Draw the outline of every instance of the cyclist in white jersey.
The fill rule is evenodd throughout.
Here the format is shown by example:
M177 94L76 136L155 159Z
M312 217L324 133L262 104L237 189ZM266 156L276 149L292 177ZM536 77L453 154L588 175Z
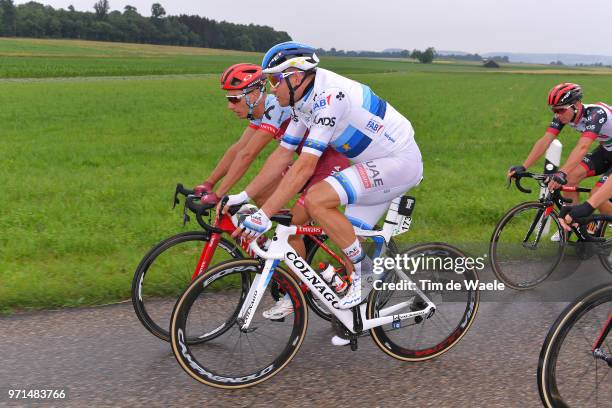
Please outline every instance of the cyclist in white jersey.
M612 109L607 105L601 102L594 104L583 104L581 100L584 93L579 85L571 83L561 83L552 88L548 96L548 103L555 114L545 134L535 145L522 166L511 167L508 173L510 177L517 171L523 171L537 161L546 151L548 147L566 124L582 134L565 163L552 177L549 187L554 190L564 184L575 187L584 178L598 175L602 175L591 194L593 194L606 181L612 167ZM604 213L612 213L612 205L606 202L598 208ZM567 193L566 197L571 198L576 204L579 198L578 193ZM589 148L596 139L600 145L587 154Z
M372 92L369 87L329 71L317 67L319 61L312 47L292 42L275 45L264 57L262 67L281 106L292 106L294 117L281 141L281 148L270 156L260 173L246 188L246 192L256 192L267 178L274 177L287 165L306 130L310 131L299 158L293 165L274 193L258 211L246 219L241 225L245 237L253 239L271 228L270 216L278 211L299 189L312 173L323 151L330 146L353 161L353 165L313 186L306 195L306 206L310 215L321 225L332 240L341 247L354 266L351 287L340 303L340 308L350 308L361 303L361 268L365 255L353 229L353 224L363 228L372 228L394 199L418 184L422 178L423 166L419 149L414 139L414 132L410 122L385 101ZM346 204L345 217L337 208Z

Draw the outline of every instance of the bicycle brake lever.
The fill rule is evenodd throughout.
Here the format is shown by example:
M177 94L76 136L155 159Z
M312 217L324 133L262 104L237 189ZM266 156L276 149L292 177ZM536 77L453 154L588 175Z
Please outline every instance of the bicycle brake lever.
M187 207L187 201L186 199L184 204L183 211L183 226L185 226L189 221L190 223L190 218L188 214Z
M174 197L172 209L173 209L177 206L176 205L180 203L180 201L178 197L179 193L179 185L181 184L177 184L174 195Z

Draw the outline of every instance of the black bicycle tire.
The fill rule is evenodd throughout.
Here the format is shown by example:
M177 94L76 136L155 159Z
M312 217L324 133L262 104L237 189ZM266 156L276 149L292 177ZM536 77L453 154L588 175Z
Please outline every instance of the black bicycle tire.
M496 225L490 240L489 251L489 257L494 275L507 286L515 290L526 290L534 288L546 280L552 274L555 269L561 262L565 253L565 246L566 235L562 232L564 231L559 225L558 216L555 210L550 214L560 232L561 248L554 262L552 262L548 269L536 282L529 285L519 285L508 277L501 269L497 261L498 257L496 253L497 243L505 225L521 210L531 207L535 208L538 207L545 208L543 204L537 201L531 201L518 204L507 211Z
M308 308L304 306L306 302L299 285L288 271L281 267L276 268L274 275L281 274L289 286L286 291L297 297L297 308L292 315L300 321L293 325L292 335L281 355L270 365L260 372L237 378L231 378L219 376L203 367L189 351L189 343L182 342L182 334L192 302L205 287L202 281L209 280L214 281L214 275L230 268L242 268L250 273L261 273L261 260L251 259L241 259L224 261L210 268L207 272L196 278L184 292L177 302L173 311L171 321L171 342L174 355L185 372L197 381L213 387L227 389L239 389L253 386L272 377L282 370L293 358L301 347L307 331L308 321Z
M156 259L167 250L179 244L190 241L200 241L205 242L210 239L209 233L204 231L190 231L177 234L167 238L152 247L143 257L135 271L131 288L131 297L134 310L141 324L152 334L162 340L170 342L170 335L168 330L159 326L146 310L146 307L141 299L140 293L142 282L144 281L147 272ZM235 259L245 258L233 242L221 237L219 247L223 249ZM189 341L199 342L207 340L205 339L189 339Z
M480 292L476 289L468 301L461 323L442 341L435 346L428 349L429 353L421 351L409 350L404 347L396 345L386 334L385 329L381 326L370 329L371 336L377 346L384 352L392 357L404 361L415 362L429 360L447 352L455 346L467 333L471 327L476 317L480 302ZM402 253L430 251L434 250L439 251L450 252L465 258L467 257L463 252L456 248L445 243L435 242L415 245ZM377 304L377 297L383 291L373 291L372 296L370 296L366 310L368 319L374 318L376 315L375 305ZM478 276L475 270L472 270L475 279L477 280Z
M553 324L549 330L541 350L538 363L537 377L539 394L542 402L545 407L552 408L564 408L569 406L559 394L556 382L556 362L559 351L567 335L577 321L587 312L600 304L608 301L612 302L612 284L605 284L596 287L588 291L566 307Z

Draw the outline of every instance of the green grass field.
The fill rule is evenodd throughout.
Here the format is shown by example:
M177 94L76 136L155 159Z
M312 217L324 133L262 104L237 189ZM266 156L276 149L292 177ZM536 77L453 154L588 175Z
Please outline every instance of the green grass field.
M43 308L94 304L127 299L134 269L145 252L162 238L197 225L182 227L180 210L171 211L171 197L176 181L192 186L203 180L224 150L238 137L245 125L228 112L216 75L228 64L244 61L259 61L260 55L194 49L82 42L0 39L0 114L0 207L0 309ZM559 81L575 81L584 85L586 101L611 101L612 73L599 70L569 70L564 73L549 74L544 67L514 66L497 73L472 65L435 64L427 67L407 61L323 59L320 66L337 70L367 84L412 121L425 160L425 180L414 192L418 200L413 227L406 238L414 241L487 242L495 223L510 206L530 197L504 187L504 172L510 164L521 163L533 142L542 135L551 117L546 105L546 92ZM566 155L579 134L566 129L561 135ZM84 77L78 80L59 80L57 77ZM40 78L31 81L14 78Z

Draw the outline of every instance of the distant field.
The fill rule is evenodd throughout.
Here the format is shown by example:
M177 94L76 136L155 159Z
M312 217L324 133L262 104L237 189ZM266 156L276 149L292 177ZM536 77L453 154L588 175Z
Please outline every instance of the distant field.
M0 78L88 77L93 76L132 76L178 74L217 74L232 63L243 62L260 63L262 54L188 47L179 47L70 40L16 39L0 38ZM454 62L442 61L432 64L420 64L411 59L368 59L323 57L328 68L343 73L430 72L497 72L471 62ZM501 71L519 71L529 73L533 71L541 71L549 73L577 73L584 74L603 73L612 74L612 70L570 68L551 72L550 66L522 64L518 65L504 65Z
M151 75L150 59L136 55L125 69L115 71L123 78L69 81L0 81L0 182L4 189L0 197L0 310L19 308L41 308L94 304L128 298L132 272L147 249L164 237L182 230L180 212L170 210L172 189L177 181L194 186L211 170L220 154L234 141L245 125L229 113L215 76L168 76L124 78L136 72ZM487 242L496 221L508 207L529 197L512 190L505 190L504 175L507 166L521 162L535 139L542 135L551 117L545 103L546 92L559 81L577 81L585 87L586 101L612 101L612 76L544 74L533 75L483 71L473 66L440 64L426 67L401 61L324 59L321 66L343 70L372 88L412 121L425 162L425 180L414 192L418 199L412 231L404 239L414 241ZM167 56L153 57L173 75L172 65L182 58L200 58L212 73L235 61L234 54L179 56L168 49ZM126 57L95 57L71 58L75 76L109 75L110 70L91 71L99 60L126 61ZM567 154L578 134L565 130L561 136ZM19 40L0 40L0 53L6 53ZM92 55L114 45L94 43ZM0 58L1 72L5 73L6 61L27 57ZM42 68L49 57L33 57ZM54 44L33 42L33 46L52 48ZM239 54L239 58L260 59L257 55Z

